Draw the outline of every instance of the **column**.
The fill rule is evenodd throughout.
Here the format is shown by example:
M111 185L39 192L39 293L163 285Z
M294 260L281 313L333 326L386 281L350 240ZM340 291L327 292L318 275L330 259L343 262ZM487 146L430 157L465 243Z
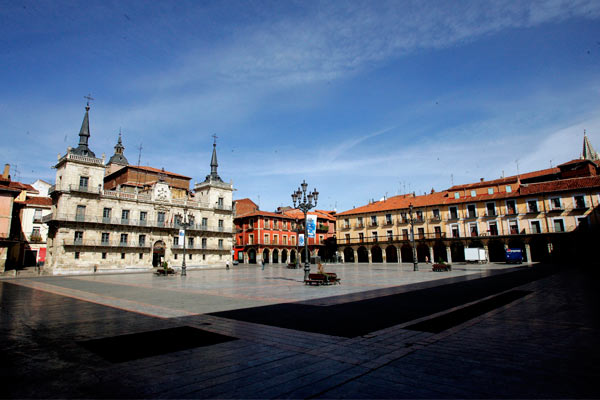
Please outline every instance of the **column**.
M401 249L402 248L398 247L396 248L398 257L397 257L398 259L398 263L401 264L402 262L402 258Z
M451 247L450 246L446 246L447 261L448 263L452 263Z
M345 263L345 256L343 251L341 252L340 253L340 257L341 263Z
M358 256L357 249L353 249L354 257L354 262L357 263L358 261Z
M530 245L529 243L525 243L525 248L527 260L527 264L532 264L531 254Z
M382 249L382 259L383 263L387 263L387 255L385 249Z
M433 246L429 246L429 250L430 258L431 263L433 264L435 263L434 256L434 251Z
M484 247L486 258L486 262L489 262L489 248L488 244L485 244Z
M367 249L368 255L368 260L369 264L372 263L372 256L371 249L369 248Z

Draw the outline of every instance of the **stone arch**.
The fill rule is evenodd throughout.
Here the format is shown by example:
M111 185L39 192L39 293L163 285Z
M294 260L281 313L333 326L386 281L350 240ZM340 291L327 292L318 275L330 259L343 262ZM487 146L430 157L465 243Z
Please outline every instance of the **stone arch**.
M274 264L279 263L279 253L278 249L274 249L272 252L272 261Z
M434 263L436 263L441 260L445 262L447 262L447 255L446 248L443 242L439 241L436 241L433 247L434 259L435 260L430 260Z
M247 251L248 263L251 264L256 264L257 262L257 257L256 250L251 248Z
M264 249L262 255L263 258L262 259L264 263L269 263L269 251L268 249Z
M389 263L397 263L398 261L398 255L396 247L392 245L388 245L385 250L386 252L386 262Z
M430 254L428 245L422 243L418 245L417 244L416 250L417 248L417 258L418 262L425 262L427 257L428 259L430 255Z
M317 252L318 257L320 257L320 259L323 263L324 262L325 256L325 252L323 248L319 248Z
M283 249L281 252L281 262L283 263L287 263L287 259L288 255L287 253L287 249Z
M452 243L451 248L451 255L453 262L463 262L465 261L464 250L464 244L461 242L456 241Z
M504 244L502 241L495 239L488 241L488 250L489 258L490 262L502 262L506 260Z
M154 243L152 252L153 256L152 265L155 267L160 266L161 261L164 261L165 253L166 246L164 241L160 240L159 240Z
M355 262L354 257L354 252L352 248L350 247L346 247L344 250L344 259L345 263L353 263Z
M383 261L382 249L378 246L373 246L371 249L371 259L373 263L382 263Z
M369 262L368 257L368 253L367 249L363 246L360 246L357 250L357 254L358 260L356 260L360 263L367 263Z
M292 249L290 252L290 262L292 263L296 263L297 254L295 249Z
M405 262L413 262L412 246L408 244L404 244L401 248L401 257L404 263Z

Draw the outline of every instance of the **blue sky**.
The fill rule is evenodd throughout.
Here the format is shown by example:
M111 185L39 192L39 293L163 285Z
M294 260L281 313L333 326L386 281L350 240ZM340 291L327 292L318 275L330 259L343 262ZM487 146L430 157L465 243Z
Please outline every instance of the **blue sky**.
M250 197L268 212L291 201L290 194L304 179L321 193L318 208L343 211L387 195L445 189L453 185L549 167L579 157L584 128L596 149L600 150L600 3L596 1L414 1L118 1L0 1L0 161L16 165L19 181L54 180L53 164L68 146L76 146L87 94L94 96L90 117L92 151L110 157L121 128L128 161L137 165L138 147L142 144L141 164L185 174L200 182L210 171L211 134L218 135L219 174L237 188L233 198Z

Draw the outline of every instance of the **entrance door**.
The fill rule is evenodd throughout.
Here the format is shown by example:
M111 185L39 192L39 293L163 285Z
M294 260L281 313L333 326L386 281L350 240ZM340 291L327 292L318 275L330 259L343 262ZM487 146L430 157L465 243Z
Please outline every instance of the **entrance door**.
M157 267L160 266L161 262L164 261L165 251L165 247L166 249L165 243L162 241L156 241L153 247L153 259L152 263L153 267Z

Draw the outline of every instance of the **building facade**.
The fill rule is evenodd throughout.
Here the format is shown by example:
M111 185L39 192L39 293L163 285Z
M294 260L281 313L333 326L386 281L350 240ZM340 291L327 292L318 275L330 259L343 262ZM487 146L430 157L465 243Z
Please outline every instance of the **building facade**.
M276 212L261 211L257 205L249 199L235 200L236 213L234 221L236 231L235 238L235 259L240 262L252 264L265 262L266 263L295 263L306 259L304 248L299 242L299 236L304 234L304 215L301 211L294 209L281 209ZM331 242L331 238L335 237L335 217L326 212L318 211L308 213L317 216L317 226L315 238L308 238L309 257L319 256L323 259L327 259L328 250L334 258L335 250L329 251L331 245L335 246L335 241Z
M190 177L154 168L128 165L120 137L113 156L105 166L104 159L97 158L88 145L90 134L88 104L79 135L79 146L74 149L69 148L64 156L59 156L56 166L56 181L49 191L52 202L52 213L43 219L48 225L48 248L45 272L52 274L137 270L151 269L165 261L173 268L180 266L185 252L186 264L190 268L221 264L231 259L233 226L232 201L232 184L223 182L217 172L216 142L213 146L210 173L203 182L195 184L193 191L189 187ZM184 233L182 222L189 223Z
M600 226L600 161L585 137L583 157L552 168L501 179L454 186L444 191L418 196L412 194L396 196L337 214L337 243L345 262L384 262L393 263L413 261L411 234L413 232L418 261L464 261L464 247L485 247L490 261L504 261L505 248L521 248L527 261L544 261L565 258L574 251L586 251L583 245L596 235Z

